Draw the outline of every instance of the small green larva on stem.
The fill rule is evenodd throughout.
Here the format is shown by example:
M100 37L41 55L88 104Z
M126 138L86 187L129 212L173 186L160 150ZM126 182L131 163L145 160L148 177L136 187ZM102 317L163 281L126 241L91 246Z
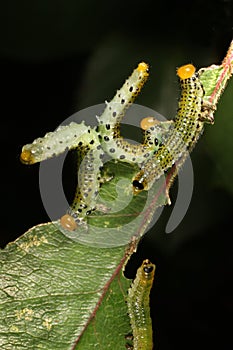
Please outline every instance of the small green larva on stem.
M156 267L147 258L138 269L136 275L136 277L128 291L127 303L128 307L128 312L132 329L133 335L133 350L153 350L153 339L152 322L150 314L150 294L153 283L155 271Z

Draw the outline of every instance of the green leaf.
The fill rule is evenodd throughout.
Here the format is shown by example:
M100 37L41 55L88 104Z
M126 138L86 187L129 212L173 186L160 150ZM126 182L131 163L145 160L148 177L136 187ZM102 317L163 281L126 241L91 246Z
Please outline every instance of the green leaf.
M96 249L82 245L70 240L55 228L53 222L34 227L0 253L1 268L0 319L1 328L0 345L1 349L71 349L77 339L97 312L103 297L107 298L98 317L92 325L96 331L89 330L88 340L96 344L102 344L103 339L99 332L104 312L108 326L104 327L104 335L110 337L111 331L114 335L114 342L122 343L124 339L123 334L129 330L124 297L129 284L121 279L121 270L125 257L125 247L121 247L109 249ZM114 313L116 317L115 322L111 323ZM106 309L111 312L105 315ZM114 324L117 330L113 333ZM116 276L118 278L110 285ZM83 349L88 348L84 345Z

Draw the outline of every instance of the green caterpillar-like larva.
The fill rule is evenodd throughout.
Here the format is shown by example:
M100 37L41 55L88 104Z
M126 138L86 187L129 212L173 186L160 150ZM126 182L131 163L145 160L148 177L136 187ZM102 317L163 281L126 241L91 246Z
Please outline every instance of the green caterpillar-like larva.
M181 95L177 114L174 120L173 126L169 129L164 138L157 151L148 161L144 161L138 174L134 177L133 182L134 193L136 194L144 190L149 190L157 179L158 179L180 159L190 152L203 131L204 123L205 121L209 122L208 115L205 113L207 117L203 118L204 110L203 102L204 90L194 66L190 64L178 68L177 73L180 79L181 89Z
M153 341L152 322L150 314L150 294L153 283L156 265L152 264L148 259L143 261L142 265L138 268L136 276L131 286L128 291L127 304L128 308L128 312L133 335L133 350L152 350L153 346Z

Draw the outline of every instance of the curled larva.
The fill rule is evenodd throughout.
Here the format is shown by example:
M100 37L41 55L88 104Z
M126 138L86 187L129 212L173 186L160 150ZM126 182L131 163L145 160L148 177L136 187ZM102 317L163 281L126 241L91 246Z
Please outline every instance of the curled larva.
M155 265L151 263L147 258L138 269L137 272L136 277L128 291L127 303L128 307L128 312L132 329L133 335L133 350L152 350L153 346L153 341L152 322L150 314L150 294L153 283L155 271Z
M139 172L132 181L133 185L134 194L150 189L154 182L170 168L181 158L192 149L198 138L201 134L203 130L203 123L201 120L202 110L204 91L201 83L193 65L189 64L179 68L177 71L180 81L181 89L181 96L179 102L178 110L173 125L166 134L156 153L147 161L143 163Z

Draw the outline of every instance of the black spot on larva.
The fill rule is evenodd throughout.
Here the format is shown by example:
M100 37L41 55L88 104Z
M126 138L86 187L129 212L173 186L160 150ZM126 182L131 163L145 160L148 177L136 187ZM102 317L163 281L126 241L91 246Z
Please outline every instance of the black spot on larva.
M109 130L110 128L110 124L106 124L106 129Z
M121 155L120 154L119 159L125 159L125 155Z
M82 211L81 207L80 209L79 207L78 212L81 213Z
M47 145L47 149L50 150L52 148L48 146Z
M96 132L99 132L99 126L96 126L95 129Z
M97 148L97 150L100 150L101 149L101 145L98 145Z
M88 129L88 133L90 133L90 129Z
M86 213L86 215L90 215L92 211L90 210L89 209Z
M133 86L130 86L129 91L132 92L133 90Z
M112 153L116 152L115 151L115 149L114 148L110 148L109 152L110 151Z
M121 101L121 104L124 104L125 102L125 100L123 98Z
M91 139L90 144L94 144L94 140L92 140Z
M154 143L156 147L158 144L159 143L157 138L155 138Z
M134 180L133 182L133 186L138 189L143 190L144 188L143 184L138 181L139 180Z
M153 270L153 266L145 266L143 269L146 274L151 273Z
M104 136L104 140L107 141L109 141L109 137L108 136Z
M113 117L116 117L117 113L114 111L112 114Z
M86 204L80 204L80 207L85 208L83 209L87 208L87 205Z
M62 144L63 142L64 141L60 140L59 143Z
M80 141L78 144L78 146L82 146L82 142Z

